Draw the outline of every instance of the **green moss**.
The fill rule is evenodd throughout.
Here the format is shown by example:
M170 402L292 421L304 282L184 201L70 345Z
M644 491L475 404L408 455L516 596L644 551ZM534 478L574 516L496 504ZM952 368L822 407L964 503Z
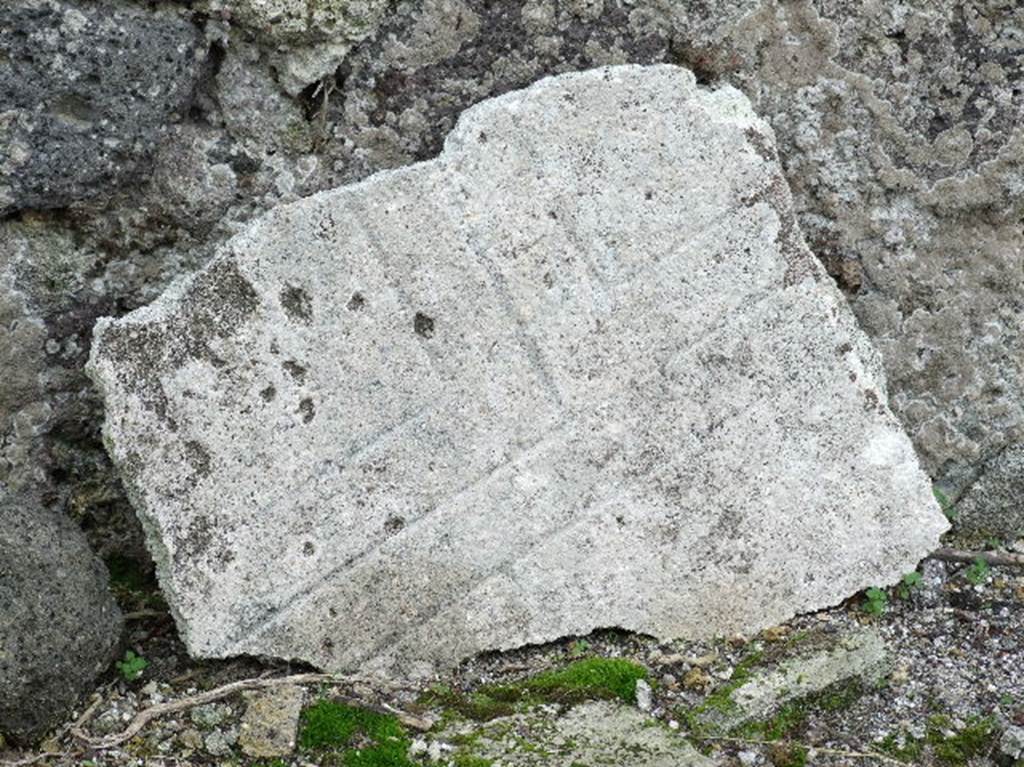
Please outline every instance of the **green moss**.
M985 754L993 747L997 732L994 722L989 718L971 717L960 730L954 730L948 717L940 714L930 717L926 736L926 740L939 762L950 767L960 767L969 763L973 758ZM953 730L952 735L944 734Z
M785 744L784 746L776 747L772 754L772 762L775 767L805 767L808 763L808 748L799 744Z
M484 692L460 693L445 685L435 685L420 697L418 702L422 705L445 709L445 713L452 712L464 718L480 721L487 721L514 713L515 709L511 702L499 700ZM446 723L444 716L441 723Z
M635 702L636 681L646 679L647 671L644 667L632 661L621 659L591 658L576 662L561 670L543 673L524 682L522 687L527 691L555 701L603 698L617 698L629 703Z
M321 764L345 767L413 767L407 756L410 743L407 733L395 717L329 700L321 700L304 710L300 724L299 745L303 751L319 753Z
M743 658L736 666L730 679L713 690L702 703L688 710L678 712L679 717L685 722L690 732L695 736L717 734L719 728L707 721L705 715L712 712L727 713L735 708L736 704L732 697L733 692L751 679L754 669L759 665L764 656L762 651L754 651Z
M912 764L918 764L923 753L923 741L915 738L905 733L900 734L891 733L884 738L874 743L875 749L900 761Z
M950 767L966 767L975 758L989 753L994 746L998 733L997 727L991 718L974 717L967 720L963 727L956 729L949 717L943 714L929 716L924 737L915 737L907 733L892 733L874 744L876 749L908 764L917 764L921 762L926 749L930 751L936 763Z
M463 693L443 685L435 685L420 698L419 704L443 709L468 719L486 721L510 715L523 706L544 703L573 703L597 699L619 699L629 703L635 702L636 681L647 678L647 670L637 663L622 659L590 658L575 662L562 669L548 672L514 683L498 685L485 685L470 693Z
M456 753L451 761L452 767L493 767L493 761L469 754Z
M859 679L833 685L819 692L799 698L782 706L774 716L764 721L748 723L736 729L733 733L766 740L775 741L791 736L807 719L813 711L833 712L846 709L865 693Z

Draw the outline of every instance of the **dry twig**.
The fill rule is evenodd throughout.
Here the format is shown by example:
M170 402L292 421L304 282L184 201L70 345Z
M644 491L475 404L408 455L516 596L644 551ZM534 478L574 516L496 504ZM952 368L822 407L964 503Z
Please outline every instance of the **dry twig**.
M962 563L972 563L980 559L993 566L1024 567L1024 555L990 552L977 552L948 548L940 548L929 555L929 558L947 562Z
M318 673L306 673L280 677L264 677L239 680L205 692L152 706L139 712L126 729L119 733L97 738L92 737L85 732L84 725L87 719L84 715L71 729L71 734L82 743L93 749L108 749L121 745L137 735L149 722L166 715L180 712L225 698L242 691L268 688L277 686L328 683L351 685L359 682L376 688L403 689L398 686L385 683L380 680L354 676L344 677ZM391 710L405 725L418 729L429 728L430 724L423 719L397 710ZM91 715L95 708L95 704L87 713Z

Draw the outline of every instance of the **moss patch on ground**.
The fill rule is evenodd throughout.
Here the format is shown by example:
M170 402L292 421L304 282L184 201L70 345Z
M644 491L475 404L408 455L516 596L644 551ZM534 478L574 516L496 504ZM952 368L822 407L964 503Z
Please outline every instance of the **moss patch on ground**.
M950 718L942 713L929 717L923 738L904 733L899 735L894 733L875 743L877 749L898 760L911 764L918 764L926 751L930 752L937 763L949 767L966 767L973 759L987 754L995 747L998 736L998 729L993 719L988 717L972 717L957 729Z
M792 767L801 767L806 763L807 751L803 745L790 741L801 731L810 715L816 712L837 712L850 706L867 691L862 682L855 679L838 683L824 689L781 704L770 717L745 722L735 726L724 726L714 721L714 714L732 712L737 706L731 694L750 679L763 662L761 653L751 653L737 666L732 679L712 692L704 702L697 706L679 713L679 718L684 723L690 737L696 742L722 736L760 742L779 743L772 753L777 755L774 763Z
M642 665L625 659L589 658L573 663L562 669L545 672L527 679L507 684L485 685L471 692L464 693L442 685L435 686L421 697L419 704L446 709L467 719L486 721L510 715L524 705L535 705L541 703L558 703L571 704L591 700L621 700L628 703L635 703L636 681L648 678L648 672Z
M553 702L574 702L582 700L617 698L628 703L636 703L636 682L647 678L647 669L632 661L621 659L591 658L576 662L563 669L540 674L522 683L523 691Z
M302 751L316 755L319 764L341 767L414 767L408 758L410 740L407 731L395 717L331 700L319 700L302 713L298 742Z
M812 712L836 712L847 708L865 693L862 683L858 679L831 686L820 692L800 698L782 705L774 715L766 720L750 722L732 730L731 734L741 737L771 741L775 741L790 737L802 726Z
M732 697L733 692L751 679L754 670L762 663L763 655L762 651L754 651L745 656L735 667L732 676L729 681L714 689L702 703L686 711L680 711L680 717L687 725L692 734L701 735L719 734L708 730L715 728L704 721L703 715L713 712L727 713L735 708L736 704Z

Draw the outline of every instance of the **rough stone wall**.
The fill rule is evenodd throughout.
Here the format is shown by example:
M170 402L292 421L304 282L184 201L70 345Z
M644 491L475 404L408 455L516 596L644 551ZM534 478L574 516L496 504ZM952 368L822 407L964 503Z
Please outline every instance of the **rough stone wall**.
M0 369L16 371L0 397L0 484L45 489L52 505L69 509L94 529L96 545L139 551L130 513L99 442L99 403L81 371L95 317L122 313L150 300L174 278L199 266L242 222L279 203L433 155L462 109L486 97L523 86L546 74L610 63L671 61L689 66L710 86L727 81L742 89L773 126L806 238L842 287L885 359L892 401L929 471L953 496L968 495L980 472L1022 439L1024 417L1022 313L1022 204L1024 9L1013 0L884 3L837 0L812 2L620 0L437 0L271 4L249 0L168 3L13 0L0 8L0 104L0 195L0 319ZM57 159L39 154L39 146L67 148ZM1010 477L999 492L1019 492L1021 480Z
M711 85L727 81L741 88L775 129L803 228L812 247L846 291L859 318L884 354L895 407L929 471L956 494L970 486L980 462L1021 439L1024 416L1021 363L1024 358L1021 232L1024 92L1022 86L1024 8L1009 2L888 4L831 2L678 4L597 2L560 3L533 1L522 3L453 2L401 4L374 41L348 58L326 110L336 168L342 176L433 155L461 108L484 97L519 87L545 73L625 61L672 61L692 67Z

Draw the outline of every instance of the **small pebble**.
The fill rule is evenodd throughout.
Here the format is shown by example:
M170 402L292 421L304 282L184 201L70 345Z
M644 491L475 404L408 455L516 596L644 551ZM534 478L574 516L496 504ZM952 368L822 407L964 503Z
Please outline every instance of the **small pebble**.
M753 767L761 762L761 757L757 752L751 751L740 751L736 756L743 767Z
M234 745L237 741L237 732L233 730L214 730L206 736L204 743L206 751L213 756L224 756L230 753Z
M672 666L686 664L686 658L682 654L674 653L672 654L662 655L655 661L658 665L665 666Z
M711 682L711 678L700 667L695 667L688 672L684 678L683 685L688 689L697 689L706 688Z
M653 692L651 686L646 680L638 679L635 686L635 694L637 706L641 711L650 712L653 707Z
M689 659L689 663L694 666L700 668L706 668L712 665L719 657L717 653L711 653L698 657Z

